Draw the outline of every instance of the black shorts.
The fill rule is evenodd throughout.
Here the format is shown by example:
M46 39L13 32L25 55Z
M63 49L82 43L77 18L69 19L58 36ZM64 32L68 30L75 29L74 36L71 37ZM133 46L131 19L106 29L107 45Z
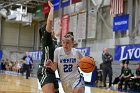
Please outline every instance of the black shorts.
M41 67L38 69L37 76L40 83L41 87L44 87L42 86L48 83L53 83L56 90L57 89L59 88L58 82L56 78L55 73L49 72L46 68L42 67Z

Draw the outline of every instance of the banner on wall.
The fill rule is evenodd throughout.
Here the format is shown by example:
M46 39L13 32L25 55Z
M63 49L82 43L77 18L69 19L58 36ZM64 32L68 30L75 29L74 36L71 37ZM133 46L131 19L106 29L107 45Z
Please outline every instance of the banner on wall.
M113 31L118 32L116 31L128 30L129 25L128 27L129 23L129 15L124 15L120 16L115 16L113 20Z
M85 36L86 28L86 13L80 13L78 16L78 21L77 25L78 23L77 28L77 29L76 33L77 39L81 40L79 39L85 39L86 34Z
M90 56L90 47L86 47L84 48L75 48L78 49L83 55L84 56Z
M72 0L72 4L74 4L82 1L80 0Z
M88 38L96 38L96 30L97 32L96 28L97 18L97 13L93 12L94 13L89 13L88 16L89 16L88 19Z
M73 32L74 36L74 39L77 40L76 29L77 31L77 15L73 16L70 16L69 21L69 32Z
M41 60L42 52L43 51L32 51L34 52L29 52L29 54L32 58L34 60Z
M42 13L44 14L49 13L50 9L49 4L48 6L48 2L43 4Z
M70 0L61 0L61 7L63 8L70 5Z
M36 15L37 17L42 16L42 6L40 5L36 7Z
M119 60L118 61L127 59L135 61L140 61L140 44L132 44L128 45L117 45L115 48L115 55L114 56L115 60Z
M69 23L69 16L68 15L64 15L62 18L62 32L61 36L62 38L65 34L66 36L67 31L68 33Z
M54 6L54 10L59 10L59 8L60 2L59 4L60 0L53 0L52 3Z
M1 61L3 54L2 50L0 50L0 61Z

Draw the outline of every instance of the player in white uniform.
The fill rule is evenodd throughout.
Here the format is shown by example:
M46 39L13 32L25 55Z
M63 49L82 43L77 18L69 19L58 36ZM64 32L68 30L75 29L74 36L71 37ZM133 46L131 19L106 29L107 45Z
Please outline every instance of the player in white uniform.
M62 47L57 48L54 53L54 64L50 64L52 65L50 67L54 70L55 70L57 66L58 67L58 71L59 73L60 79L62 83L63 88L65 93L84 93L85 89L85 84L83 78L80 73L78 69L79 60L82 56L82 55L77 49L73 48L74 40L73 36L69 34L68 34L66 35L65 35L62 41Z

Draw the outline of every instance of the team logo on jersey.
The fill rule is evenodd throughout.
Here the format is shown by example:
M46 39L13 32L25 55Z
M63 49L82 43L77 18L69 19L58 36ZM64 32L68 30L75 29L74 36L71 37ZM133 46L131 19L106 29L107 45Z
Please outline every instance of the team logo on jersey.
M60 63L76 63L76 58L63 58L65 59L60 59Z

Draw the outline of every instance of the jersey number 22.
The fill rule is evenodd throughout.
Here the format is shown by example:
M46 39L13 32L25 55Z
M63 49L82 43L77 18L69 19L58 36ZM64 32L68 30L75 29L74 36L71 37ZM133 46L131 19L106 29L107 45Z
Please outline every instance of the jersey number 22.
M64 72L72 72L72 69L73 65L71 64L65 64L63 65L64 67Z

